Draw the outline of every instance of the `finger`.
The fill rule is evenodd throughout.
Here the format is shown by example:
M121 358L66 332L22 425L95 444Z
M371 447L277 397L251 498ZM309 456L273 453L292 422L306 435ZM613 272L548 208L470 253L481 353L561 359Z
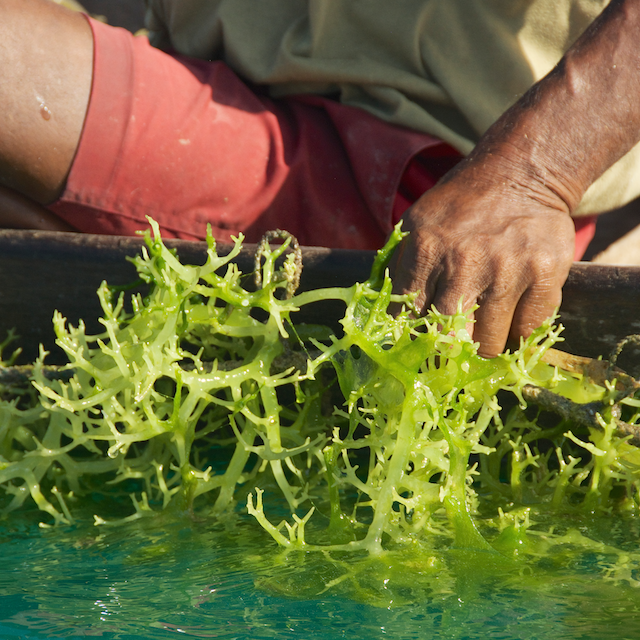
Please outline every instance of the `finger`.
M435 289L440 270L433 257L436 253L424 247L416 248L414 239L410 236L399 245L389 266L392 280L394 293L403 294L409 294L418 293L415 303L419 312L423 313L430 305L434 298Z
M460 309L465 312L470 309L484 297L487 291L492 291L496 293L496 297L506 298L512 295L512 290L509 266L504 264L505 258L499 261L495 260L487 251L483 243L467 242L451 248L443 261L443 267L437 281L433 303L440 312L449 315L457 313Z
M515 341L522 337L526 338L548 318L552 316L555 310L560 306L562 298L562 282L552 282L542 283L538 282L524 292L517 305L515 310L510 334L510 338Z
M511 339L517 345L521 337L527 337L548 318L552 315L561 302L563 278L558 278L556 273L552 278L539 278L521 293L515 288L512 295L498 297L490 292L480 299L479 308L476 312L476 323L473 336L480 344L478 353L484 357L495 357L504 350L507 340Z
M476 321L473 332L473 340L479 342L478 354L486 358L493 358L503 352L510 333L513 317L517 304L517 299L512 297L506 298L495 298L480 299L479 306L475 313Z
M440 313L447 315L453 315L461 311L466 312L475 305L479 295L482 291L480 284L472 280L461 278L449 279L441 275L436 285L432 303Z

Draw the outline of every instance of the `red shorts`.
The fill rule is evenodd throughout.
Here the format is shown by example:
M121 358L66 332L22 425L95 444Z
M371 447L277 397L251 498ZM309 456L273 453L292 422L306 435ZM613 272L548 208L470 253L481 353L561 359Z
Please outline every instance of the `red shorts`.
M94 35L94 70L91 97L80 143L63 195L48 208L79 231L91 233L129 235L147 227L146 215L157 220L165 237L203 239L208 222L221 242L242 231L249 241L257 241L267 229L283 228L294 234L302 244L359 249L379 248L402 212L462 157L455 150L436 138L386 123L361 110L321 97L295 97L273 100L259 88L247 86L224 63L202 61L162 52L150 46L146 39L89 19Z

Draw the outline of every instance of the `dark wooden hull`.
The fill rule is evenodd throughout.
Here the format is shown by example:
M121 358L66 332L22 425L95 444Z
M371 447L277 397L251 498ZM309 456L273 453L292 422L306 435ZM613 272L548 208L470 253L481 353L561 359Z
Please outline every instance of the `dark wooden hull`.
M100 331L96 319L100 312L96 291L103 279L114 285L128 284L135 279L135 270L125 257L138 254L142 241L138 238L23 231L0 231L0 337L13 327L18 330L25 361L34 359L40 343L55 354L51 317L57 308L72 324L83 318L91 332ZM573 353L594 357L607 355L619 340L630 334L640 333L640 267L622 267L575 263L564 288L561 312L565 341L560 347ZM367 278L374 253L308 247L303 249L304 268L301 287L305 289L327 286L345 286ZM196 264L205 260L205 244L170 240L183 261ZM337 306L317 304L307 311L304 320L335 323L340 311ZM244 272L252 271L254 247L247 245L237 261ZM624 355L627 368L633 369L640 364L640 350L630 348ZM222 254L229 249L222 246L219 250Z

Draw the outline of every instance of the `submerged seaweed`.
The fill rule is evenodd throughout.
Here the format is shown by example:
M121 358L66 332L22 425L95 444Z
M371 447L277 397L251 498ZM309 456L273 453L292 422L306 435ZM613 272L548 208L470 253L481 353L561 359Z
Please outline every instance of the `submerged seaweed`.
M59 313L53 318L57 341L68 357L69 379L48 379L43 352L34 367L32 388L0 403L0 483L6 495L5 514L32 502L56 524L70 524L91 504L97 524L121 523L166 513L221 517L244 504L265 530L284 548L283 564L303 567L261 582L290 595L343 592L354 598L386 604L409 601L419 591L439 596L459 590L461 575L471 584L475 575L517 584L525 567L544 573L546 565L570 566L596 554L604 578L636 587L640 555L597 532L601 519L635 517L640 503L640 453L617 429L619 403L629 424L638 423L640 402L630 395L621 400L614 383L597 384L585 376L546 364L545 355L560 338L560 329L548 321L512 352L486 361L467 332L469 314L415 316L412 296L394 296L385 265L402 235L398 228L376 258L370 279L348 288L327 288L289 295L299 267L289 239L277 246L263 245L260 288L250 289L233 261L240 249L241 239L228 256L219 256L209 234L207 260L203 266L183 265L163 243L153 222L153 237L147 232L145 250L133 261L149 292L131 297L131 311L125 310L125 299L103 283L98 293L104 313L102 335L86 336L84 325L70 327ZM544 415L525 401L527 384L547 389L580 403L600 402L594 426L584 427ZM295 313L305 305L330 299L345 303L341 334L295 323ZM290 551L315 551L319 560L291 560ZM514 399L511 411L501 411L498 393ZM312 581L309 563L324 567ZM398 314L389 314L390 302L402 307Z

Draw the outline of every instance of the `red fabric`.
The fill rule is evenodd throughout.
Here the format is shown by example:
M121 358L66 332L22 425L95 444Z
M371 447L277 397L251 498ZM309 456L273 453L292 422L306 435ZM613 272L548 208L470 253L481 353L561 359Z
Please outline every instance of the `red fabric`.
M62 198L48 208L81 232L126 235L147 228L147 214L157 220L165 237L201 239L209 222L217 239L224 241L242 231L249 241L258 241L265 231L277 228L289 229L302 244L357 249L379 248L401 214L461 158L457 151L433 137L385 123L365 112L322 97L300 96L274 101L241 81L224 63L202 61L165 53L151 47L146 39L89 19L94 35L94 73L91 99L78 151Z
M461 160L463 156L456 150L444 142L440 142L439 144L412 158L402 176L395 198L392 211L392 224L397 223L405 211L423 194L435 185L437 181L441 178Z
M62 198L49 209L82 232L130 235L147 227L146 214L158 220L165 237L202 238L209 222L217 239L226 240L242 231L253 242L269 229L284 228L294 233L302 244L362 249L378 249L391 229L391 209L400 177L410 157L439 142L434 138L389 125L360 110L343 106L327 99L302 97L273 101L239 80L225 65L169 55L149 46L147 39L133 37L128 32L90 21L95 37L93 92L76 157Z
M574 260L577 261L581 260L595 234L597 220L597 216L593 215L578 218L574 218L574 223L576 231L575 242Z

